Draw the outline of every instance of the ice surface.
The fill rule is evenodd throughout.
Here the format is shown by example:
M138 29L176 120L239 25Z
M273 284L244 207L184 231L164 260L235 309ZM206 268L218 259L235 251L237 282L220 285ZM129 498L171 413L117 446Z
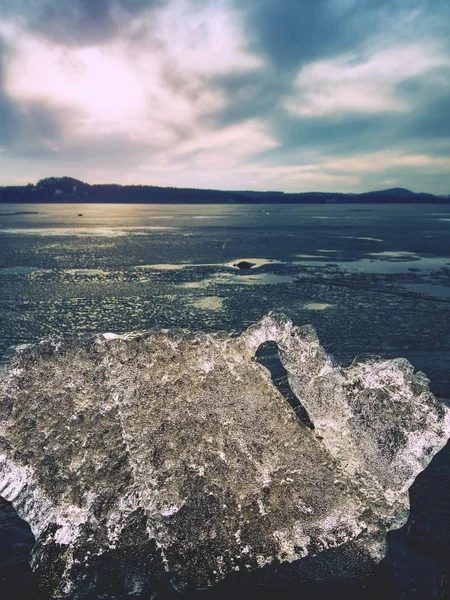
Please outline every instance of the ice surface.
M0 495L12 501L19 515L29 522L37 541L31 561L38 583L50 598L83 597L93 593L103 594L113 561L127 568L114 570L113 587L119 598L138 589L151 595L166 576L177 589L210 587L236 571L257 570L270 563L296 560L349 544L362 561L378 561L384 556L386 532L403 524L408 514L408 487L450 437L450 411L433 397L428 388L428 380L404 359L357 362L343 370L326 354L311 326L297 327L283 315L271 313L241 335L191 333L183 330L156 330L141 334L107 335L76 343L52 339L16 352L0 378ZM255 360L255 352L265 342L276 342L291 388L309 414L314 430L300 425L293 410L272 383L269 372Z

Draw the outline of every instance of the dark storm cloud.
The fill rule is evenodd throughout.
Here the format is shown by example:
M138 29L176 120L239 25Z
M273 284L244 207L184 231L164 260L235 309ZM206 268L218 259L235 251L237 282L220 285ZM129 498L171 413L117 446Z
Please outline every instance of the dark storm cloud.
M17 129L18 117L16 106L13 101L9 98L4 89L4 72L3 61L7 51L6 45L2 41L0 37L0 147L9 143L13 140Z
M350 53L355 56L355 62L364 61L368 52L367 47L374 37L391 44L402 40L419 41L425 36L449 43L450 3L445 0L284 0L249 0L241 12L250 49L265 58L268 62L264 69L215 79L211 84L219 86L227 97L227 105L217 118L221 124L235 123L250 117L272 113L280 101L292 91L296 76L303 66L318 60L330 59L343 54Z
M0 87L0 147L4 147L10 144L12 140L14 140L17 130L18 115L14 104ZM1 73L0 75L0 85L1 87Z
M448 0L255 0L250 0L245 6L244 14L250 47L263 54L281 70L298 69L302 64L348 51L358 50L373 34L382 35L384 30L395 29L400 36L407 34L420 35L427 29L437 34L445 32L448 28L449 5Z
M450 155L450 126L448 116L450 112L449 95L443 95L436 99L430 98L429 102L417 107L413 113L402 115L398 113L359 115L350 114L338 116L302 117L296 118L283 113L270 119L272 131L280 143L279 147L260 154L260 158L278 164L296 159L300 165L302 153L314 152L343 157L382 151L407 151L440 156Z
M34 150L39 152L53 144L57 143L60 139L64 123L67 117L64 111L57 111L45 101L23 102L15 102L8 96L4 86L4 64L8 55L8 49L0 38L0 148L7 149L13 152L17 151L26 153Z
M268 115L273 114L276 109L278 103L291 88L293 79L285 74L279 73L269 67L263 69L232 73L211 78L209 84L217 88L224 94L226 99L225 106L213 116L212 121L219 127L236 123L252 118L264 118Z
M411 107L407 112L351 112L303 116L292 115L285 109L285 99L295 92L295 78L303 67L316 61L332 60L343 55L353 55L355 65L369 59L374 47L398 45L411 43L436 42L444 52L449 50L450 5L447 0L361 0L357 2L332 0L288 0L281 2L274 0L252 0L243 12L250 48L266 58L265 69L215 79L213 84L219 86L227 98L226 107L215 115L217 126L236 123L252 117L264 118L279 146L257 156L268 164L302 164L302 156L314 152L330 155L347 156L380 151L421 151L437 156L448 155L450 143L450 68L433 69L415 77L399 77L399 82L394 86L395 95Z
M164 0L2 0L6 2L5 15L12 17L17 17L26 21L29 29L45 36L50 40L60 44L80 46L98 44L111 40L119 33L121 24L129 17L136 15L143 11L164 4Z
M249 3L246 18L250 47L263 54L278 68L282 70L298 69L300 65L309 61L341 51L363 39L368 26L368 20L382 9L362 5L370 4L362 1L359 8L337 10L329 0L285 0L281 3L274 0L255 0Z
M349 115L345 117L325 116L310 118L298 118L281 115L272 120L271 126L281 145L260 155L261 159L276 164L281 165L287 162L291 164L310 163L309 153L315 153L340 156L348 156L390 148L396 138L395 133L398 127L395 117L365 115L353 116Z
M450 146L450 66L437 72L428 74L422 77L413 78L398 85L398 95L414 98L415 108L413 113L406 116L402 123L402 137L425 142L433 140L437 142L447 140Z

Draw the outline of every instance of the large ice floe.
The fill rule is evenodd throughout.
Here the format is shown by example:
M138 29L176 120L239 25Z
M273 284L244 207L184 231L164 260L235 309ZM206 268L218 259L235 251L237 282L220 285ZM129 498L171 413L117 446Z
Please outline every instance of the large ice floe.
M47 598L128 597L155 593L159 586L170 585L179 592L209 587L234 574L319 555L333 548L344 547L369 565L384 557L386 532L404 524L409 508L408 488L450 436L450 411L429 392L428 380L404 359L359 361L344 369L327 356L311 326L297 327L282 314L271 313L240 335L192 333L180 330L155 330L137 334L97 336L81 342L54 340L16 349L3 367L0 380L0 495L13 503L18 514L30 524L37 542L30 557L38 588ZM291 388L307 412L313 427L304 426L273 383L269 371L255 360L255 353L265 342L276 342Z

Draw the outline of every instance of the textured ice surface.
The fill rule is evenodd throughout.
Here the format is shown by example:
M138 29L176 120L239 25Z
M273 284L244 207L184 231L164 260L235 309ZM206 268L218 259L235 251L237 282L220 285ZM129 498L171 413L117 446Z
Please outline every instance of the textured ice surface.
M362 561L378 561L384 556L386 532L403 524L408 514L408 487L450 436L450 412L429 393L428 380L404 359L357 362L344 370L324 352L312 327L296 327L285 316L271 313L238 337L170 330L115 336L110 334L79 343L52 340L17 350L0 376L0 495L13 502L18 514L30 524L37 541L32 557L38 585L49 598L82 597L110 590L112 597L154 592L165 577L178 589L210 587L236 571L256 570L271 563L291 561L349 544ZM257 349L265 342L275 341L291 387L307 411L314 429L300 425L292 408L274 386L268 371L254 360Z

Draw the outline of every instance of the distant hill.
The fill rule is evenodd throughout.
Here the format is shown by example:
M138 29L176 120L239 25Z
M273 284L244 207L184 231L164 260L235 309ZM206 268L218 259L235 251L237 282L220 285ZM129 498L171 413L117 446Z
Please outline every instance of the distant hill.
M52 177L39 180L35 185L0 187L0 203L140 203L207 204L236 203L259 204L265 203L278 204L291 204L364 203L434 203L446 204L450 203L450 197L415 192L402 188L396 188L357 194L318 192L295 193L244 191L228 191L134 185L103 184L91 185L70 177Z
M385 195L391 196L394 195L400 197L410 197L416 195L416 193L404 188L391 188L389 189L369 192L367 192L366 195L370 194Z

